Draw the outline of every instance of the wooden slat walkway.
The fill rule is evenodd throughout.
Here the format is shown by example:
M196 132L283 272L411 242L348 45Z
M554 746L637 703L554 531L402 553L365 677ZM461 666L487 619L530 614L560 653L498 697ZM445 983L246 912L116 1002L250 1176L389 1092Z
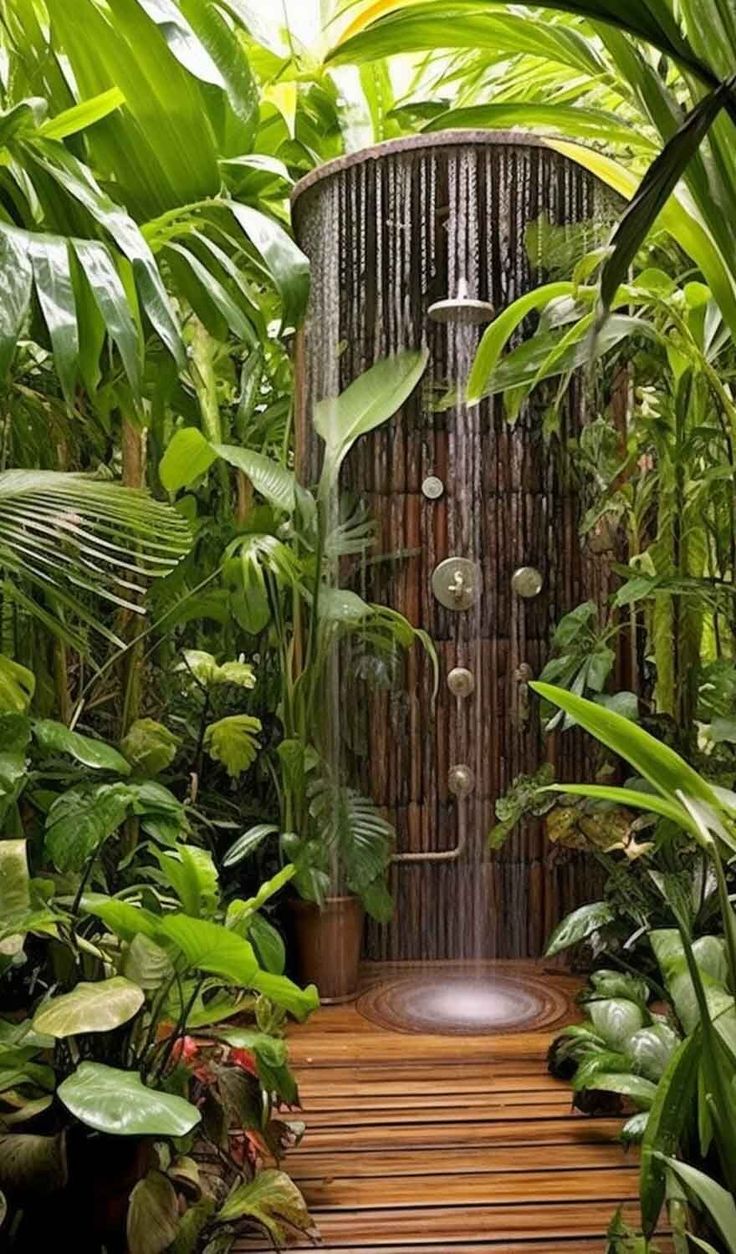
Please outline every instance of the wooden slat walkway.
M290 1156L287 1167L304 1192L329 1254L473 1254L486 1250L501 1254L585 1254L604 1251L604 1234L618 1205L632 1224L637 1225L638 1168L636 1159L616 1142L620 1121L588 1118L572 1111L569 1087L548 1077L545 1054L551 1038L558 1029L492 1036L435 1036L390 1032L369 1023L351 1006L326 1008L291 1033L292 1059L299 1078L307 1132L302 1146ZM578 986L572 977L553 969L543 976L570 997ZM499 968L540 976L539 965L506 962ZM244 1240L235 1249L250 1254L269 1248L257 1240ZM377 971L368 967L364 979L375 980Z

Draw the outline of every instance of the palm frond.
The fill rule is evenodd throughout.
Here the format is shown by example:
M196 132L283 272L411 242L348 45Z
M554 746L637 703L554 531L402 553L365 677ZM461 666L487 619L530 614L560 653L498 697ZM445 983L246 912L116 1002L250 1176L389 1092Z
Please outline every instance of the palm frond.
M186 522L169 506L153 499L146 491L128 489L84 475L32 470L12 470L0 473L0 563L12 585L15 580L28 581L36 592L46 593L52 605L56 602L119 646L123 642L90 611L89 599L101 600L134 614L144 614L142 599L148 581L168 575L188 550L190 537Z

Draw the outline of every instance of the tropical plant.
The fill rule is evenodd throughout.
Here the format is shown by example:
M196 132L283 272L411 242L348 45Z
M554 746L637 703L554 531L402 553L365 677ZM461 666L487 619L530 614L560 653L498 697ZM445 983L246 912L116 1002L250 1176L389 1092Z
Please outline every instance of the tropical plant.
M306 899L319 902L341 885L360 896L370 913L385 920L392 908L385 885L394 832L368 799L357 794L344 777L341 746L334 743L334 710L326 696L340 681L340 654L346 642L356 640L377 655L392 656L419 641L434 655L428 638L390 608L368 604L354 592L340 586L340 563L346 556L367 550L374 538L368 519L340 517L339 471L356 440L389 419L417 386L426 365L425 353L405 353L378 363L338 396L319 403L314 426L324 445L323 469L314 494L299 485L293 474L277 462L247 449L207 443L198 431L188 428L174 436L161 466L167 487L181 487L208 468L219 457L243 470L273 512L273 531L267 534L246 531L227 547L224 572L233 613L245 631L255 634L269 628L275 639L281 679L280 717L284 735L277 749L282 807L279 825L259 824L240 837L225 857L225 866L235 866L264 840L280 831L283 856L296 867L295 886Z
M243 1220L264 1230L276 1245L294 1228L307 1232L312 1226L299 1192L279 1168L263 1169L300 1138L302 1128L275 1116L276 1104L298 1105L298 1092L287 1065L282 1029L286 1012L304 1018L317 1003L314 989L301 990L283 975L283 953L270 940L261 909L294 873L289 866L252 899L230 903L224 924L215 921L220 908L216 868L209 853L181 842L155 852L156 876L116 897L84 890L84 879L74 891L67 855L72 836L53 844L68 874L30 878L24 839L1 842L3 925L0 946L17 961L26 946L36 947L35 990L28 1020L5 1020L0 1027L1 1104L0 1185L13 1214L14 1249L35 1250L59 1225L73 1224L83 1249L98 1250L127 1233L127 1248L136 1254L173 1249L195 1250L198 1241L216 1232L224 1250ZM219 1182L208 1182L195 1161L209 1146L226 1169ZM99 1180L100 1206L81 1206L80 1197L89 1195L90 1179ZM240 1027L223 1025L237 1012ZM266 965L258 964L256 937ZM40 1209L33 1204L41 1195L47 1205Z
M490 0L460 0L452 6L457 22L449 24L447 6L437 0L382 0L365 5L342 33L328 60L333 64L370 62L382 56L441 49L472 48L470 67L514 60L518 123L544 126L575 141L551 141L633 200L621 222L602 271L600 293L602 310L608 310L635 254L657 219L677 237L713 290L731 334L736 328L732 220L726 222L736 191L729 154L734 106L730 77L736 29L721 0L684 0L675 13L667 2L617 4L617 0L556 0L543 7L529 0L513 7ZM620 134L620 111L628 122L633 116L662 151L651 163L637 192L638 173L596 151L579 146L580 137L638 146ZM432 115L429 125L500 125L486 101L472 117L446 110L440 122ZM603 117L586 118L587 96L596 104L602 92L617 115L607 134ZM557 100L547 74L538 75L538 59L553 63L552 80L557 82ZM676 187L684 175L692 200ZM578 75L571 92L567 91L571 69ZM546 116L539 115L539 105L546 105ZM588 128L599 124L597 136Z
M677 924L674 929L649 931L649 937L675 1017L686 1036L673 1052L656 1088L641 1093L641 1079L635 1084L641 1103L649 1108L643 1140L640 1191L645 1236L653 1233L672 1177L664 1168L678 1150L687 1154L695 1144L704 1160L712 1153L733 1207L734 1179L734 1078L736 1074L736 918L728 887L729 863L736 849L736 798L731 791L710 783L675 752L625 718L576 695L544 684L535 684L539 694L573 716L579 724L634 767L640 778L629 786L555 785L570 793L646 811L658 816L658 842L670 840L673 830L685 833L706 860L719 902L714 921L722 935L694 936L691 903L675 881L661 877L657 883ZM634 1094L630 1075L620 1070L631 1058L630 1031L634 1004L640 1017L645 1013L640 995L621 1015L628 1025L621 1037L617 1070L611 1073L602 1059L589 1058L585 1062L592 1085ZM708 1198L708 1182L697 1169L674 1166L675 1178L691 1182L690 1195L701 1201ZM590 1013L601 1016L603 1046L611 1045L618 1011L595 1011L593 1002ZM727 1243L733 1238L733 1227L723 1226L706 1199L710 1219Z

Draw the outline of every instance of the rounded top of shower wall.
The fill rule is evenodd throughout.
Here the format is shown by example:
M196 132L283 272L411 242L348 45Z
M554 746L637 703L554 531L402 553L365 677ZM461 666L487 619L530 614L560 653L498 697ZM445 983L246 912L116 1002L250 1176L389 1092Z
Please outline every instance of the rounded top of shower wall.
M311 171L296 184L292 192L291 200L294 205L305 191L343 171L368 162L377 161L391 154L440 148L454 148L471 146L484 147L504 146L546 148L548 144L544 138L523 131L477 130L454 129L420 134L386 141L332 160Z

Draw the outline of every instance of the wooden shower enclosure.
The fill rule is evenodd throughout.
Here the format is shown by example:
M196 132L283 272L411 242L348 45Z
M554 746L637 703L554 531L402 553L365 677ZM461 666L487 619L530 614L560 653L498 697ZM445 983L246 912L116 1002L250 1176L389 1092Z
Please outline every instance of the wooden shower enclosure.
M308 320L299 351L299 457L304 475L315 475L318 453L309 425L309 409L390 352L427 345L430 362L424 384L389 424L359 442L344 468L342 486L347 510L364 507L377 519L378 541L365 559L346 562L343 578L366 599L394 607L431 636L439 657L439 687L434 696L432 664L419 646L410 651L398 677L364 656L346 657L341 677L342 743L353 781L379 804L396 827L398 860L391 871L396 911L391 924L367 930L367 955L373 959L420 960L537 956L558 918L599 891L597 869L585 856L551 848L538 821L525 822L492 856L486 849L496 801L519 774L534 772L551 753L562 779L582 778L591 768L582 738L566 733L545 744L528 683L546 665L553 628L563 614L588 599L604 605L612 579L606 561L589 553L578 538L583 504L567 453L570 441L590 418L593 405L583 378L574 378L563 404L556 436L544 432L553 391L539 390L510 424L500 395L469 409L462 401L462 388L483 328L435 323L427 315L432 304L463 292L500 310L547 278L553 262L546 249L597 243L614 210L606 190L572 161L540 140L516 134L457 132L391 142L332 163L301 181L292 207L297 238L313 263L313 287ZM433 592L432 573L448 556L467 559L479 594L467 609L446 608ZM544 581L538 595L526 598L514 590L513 576L520 567L536 568ZM449 691L448 674L458 667L471 672L473 691L464 697ZM459 765L468 796L452 795ZM534 325L528 320L515 338L518 344Z

